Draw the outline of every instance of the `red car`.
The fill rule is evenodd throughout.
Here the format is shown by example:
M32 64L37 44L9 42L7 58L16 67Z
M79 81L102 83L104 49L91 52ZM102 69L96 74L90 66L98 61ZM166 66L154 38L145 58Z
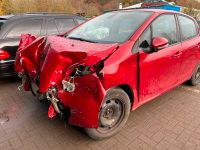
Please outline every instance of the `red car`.
M200 82L200 45L199 28L197 22L191 17L181 13L163 10L138 9L132 10L123 10L108 12L85 23L77 27L71 31L61 36L52 36L36 38L30 35L23 35L21 41L17 54L16 61L16 69L22 78L24 89L27 91L32 91L40 100L46 98L51 102L48 114L51 118L58 114L62 116L68 115L69 124L85 128L87 134L94 139L102 139L111 136L119 131L125 124L128 118L130 111L134 110L143 104L168 91L184 82L188 81L190 84L195 85Z

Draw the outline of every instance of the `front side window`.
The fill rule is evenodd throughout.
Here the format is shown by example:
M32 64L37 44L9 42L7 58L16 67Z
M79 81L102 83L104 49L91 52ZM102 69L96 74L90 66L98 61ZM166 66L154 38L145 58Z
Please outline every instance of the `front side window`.
M41 31L42 24L43 20L41 19L35 19L33 20L28 20L20 23L15 26L13 26L13 27L7 35L8 38L19 37L22 35L20 34L25 34L25 33L27 34L40 35Z
M143 48L149 48L151 45L151 29L149 26L142 34L139 39L140 42L139 43L140 47Z
M131 11L120 11L116 12L112 12L106 13L87 22L77 28L70 33L67 37L72 39L76 39L94 42L103 43L122 43L128 40L143 23L148 18L154 13L152 12Z
M191 39L191 38L196 36L197 35L197 31L196 26L194 22L194 21L187 17L182 16L178 16L179 21L180 25L181 32L182 34L182 40L184 40Z
M151 47L151 39L152 41L151 34L151 27L148 27L141 35L135 44L132 50L133 53L139 51L141 49L146 51L147 52L149 51L150 53Z
M153 38L156 37L163 37L167 39L168 39L169 43L169 45L170 45L174 44L178 42L177 34L177 30L176 21L174 15L163 15L159 17L152 23Z

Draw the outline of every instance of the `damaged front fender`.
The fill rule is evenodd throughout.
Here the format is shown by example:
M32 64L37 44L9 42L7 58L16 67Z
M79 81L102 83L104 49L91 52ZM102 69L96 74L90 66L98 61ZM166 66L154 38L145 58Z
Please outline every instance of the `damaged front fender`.
M70 112L69 123L71 124L89 128L97 128L98 126L98 114L103 100L105 95L105 90L101 82L98 77L94 74L90 74L90 75L83 76L74 80L74 83L76 88L74 92L68 92L63 89L59 90L58 91L58 97L64 104L66 108L69 108Z

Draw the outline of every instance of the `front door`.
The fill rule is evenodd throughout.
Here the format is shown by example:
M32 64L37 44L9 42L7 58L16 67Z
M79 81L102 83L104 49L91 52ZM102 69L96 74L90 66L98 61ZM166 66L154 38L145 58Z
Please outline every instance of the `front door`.
M140 47L140 94L139 92L140 103L144 103L160 95L166 91L176 86L180 79L179 80L179 76L181 65L181 50L182 52L181 44L179 41L177 26L176 20L174 15L167 14L159 16L157 19L155 19L151 25L143 34L139 39L140 43L144 42L149 43L149 47L151 47L151 44L152 38L157 37L163 37L169 40L169 46L157 52L149 53L145 53Z

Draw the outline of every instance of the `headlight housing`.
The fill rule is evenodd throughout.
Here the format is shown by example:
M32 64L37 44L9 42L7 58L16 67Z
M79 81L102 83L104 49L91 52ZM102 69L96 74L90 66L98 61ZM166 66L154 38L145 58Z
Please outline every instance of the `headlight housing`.
M83 65L85 64L77 65L77 64L72 67L73 68L70 73L69 76L72 77L78 77L90 74L96 73L98 77L99 75L99 78L102 74L100 73L104 66L104 62L103 60L99 62L94 65L89 66Z
M68 76L68 82L66 79L62 80L63 89L66 91L70 92L74 92L76 88L75 85L74 80L76 77L80 77L85 75L90 74L92 73L89 66L82 65L78 65L76 64L72 66L67 70L66 75L67 78Z
M70 92L74 92L75 88L76 90L75 84L74 82L75 78L80 77L86 75L92 74L96 72L97 76L103 75L99 72L103 69L104 65L103 60L101 63L101 61L96 64L91 66L87 66L83 64L79 65L81 64L75 64L70 67L66 72L66 77L68 78L68 82L66 79L62 80L63 89L66 91Z
M75 78L73 77L78 77L86 75L93 73L90 69L90 67L85 65L80 65L73 68L75 69L69 74L69 76Z

